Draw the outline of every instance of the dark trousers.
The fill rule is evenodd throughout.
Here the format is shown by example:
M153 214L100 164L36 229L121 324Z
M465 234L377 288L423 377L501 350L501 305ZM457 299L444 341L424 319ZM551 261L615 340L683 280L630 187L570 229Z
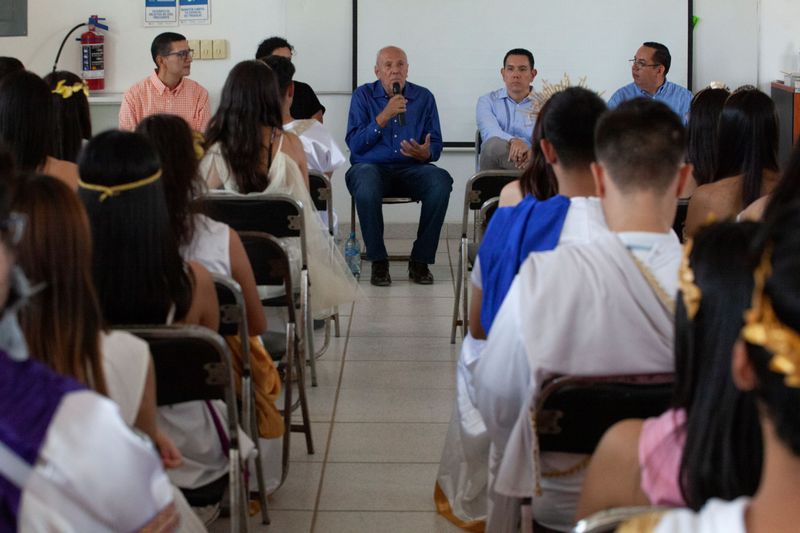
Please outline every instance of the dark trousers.
M409 197L422 203L417 236L410 255L413 260L428 264L434 264L441 229L447 209L453 181L448 172L431 164L379 164L359 163L354 165L346 172L346 184L355 201L366 249L367 259L371 261L387 260L388 256L383 239L384 227L382 209L382 198L395 196Z

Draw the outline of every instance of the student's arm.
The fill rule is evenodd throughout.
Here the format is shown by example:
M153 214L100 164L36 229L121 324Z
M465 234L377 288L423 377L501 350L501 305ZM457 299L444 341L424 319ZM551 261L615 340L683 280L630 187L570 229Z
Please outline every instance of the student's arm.
M472 292L469 309L469 331L473 338L478 339L486 339L486 334L483 328L480 320L482 301L482 290L474 285L470 284Z
M189 264L193 280L193 290L191 306L183 322L187 324L194 324L204 326L216 332L219 328L219 305L215 289L211 275L203 266L196 262L192 261Z
M177 468L182 464L182 455L170 438L158 429L156 421L156 390L154 366L151 357L148 353L148 359L145 383L134 426L149 436L159 451L164 468L168 469Z
M244 299L249 335L260 335L266 331L267 323L265 313L260 301L252 268L240 238L235 231L229 228L229 253L233 278L241 287Z
M477 127L480 133L483 142L490 138L495 137L508 141L514 137L510 134L506 133L501 127L492 109L491 100L491 93L480 97L478 100L476 108L476 119Z
M307 190L309 190L309 185L308 168L305 154L302 143L294 133L290 132L283 132L284 140L281 150L295 161L300 169Z

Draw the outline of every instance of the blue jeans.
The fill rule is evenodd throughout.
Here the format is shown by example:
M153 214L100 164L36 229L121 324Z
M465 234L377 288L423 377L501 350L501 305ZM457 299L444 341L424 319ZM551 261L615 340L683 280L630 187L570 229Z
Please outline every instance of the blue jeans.
M428 264L434 264L441 229L447 209L453 181L448 172L431 164L382 164L356 163L346 172L346 184L355 201L366 249L367 260L380 261L388 258L383 238L384 227L382 211L382 198L397 196L409 197L422 204L417 235L410 255L413 260Z

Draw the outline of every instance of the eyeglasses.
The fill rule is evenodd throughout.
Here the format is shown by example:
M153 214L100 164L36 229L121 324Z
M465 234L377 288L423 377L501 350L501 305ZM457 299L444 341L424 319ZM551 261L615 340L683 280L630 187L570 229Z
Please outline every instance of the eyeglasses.
M194 51L193 49L186 49L178 51L171 52L162 55L165 57L175 55L184 60L190 57L193 57Z
M647 67L657 67L661 64L648 64L643 60L636 60L635 58L628 60L632 68L638 70Z
M17 246L21 240L25 230L27 218L24 214L12 212L7 219L0 221L0 237L8 246Z

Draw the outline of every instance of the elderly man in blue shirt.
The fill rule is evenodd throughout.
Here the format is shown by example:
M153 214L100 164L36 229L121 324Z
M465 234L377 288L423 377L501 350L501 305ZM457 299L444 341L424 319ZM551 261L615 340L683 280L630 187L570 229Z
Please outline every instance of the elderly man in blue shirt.
M651 42L645 42L638 50L634 58L630 60L633 82L617 90L608 102L609 108L614 108L624 101L639 97L649 98L663 102L675 112L686 125L692 97L692 93L685 88L666 80L666 76L670 70L671 56L667 47L661 43Z
M529 157L534 120L532 112L533 102L532 83L537 73L534 67L534 58L532 53L526 49L515 48L505 54L501 74L505 87L479 97L476 109L476 120L482 142L479 163L479 170L504 169L514 169L524 167Z
M371 284L379 286L391 285L387 253L383 239L382 199L387 196L405 196L420 201L422 205L417 236L411 252L408 270L410 279L418 284L432 284L434 279L427 266L434 263L442 224L446 213L453 181L448 172L430 163L439 159L442 149L442 136L436 104L432 93L423 87L407 82L408 62L404 50L389 45L378 52L375 68L377 81L360 86L353 92L348 119L346 142L351 152L350 160L352 165L346 174L347 187L355 200L368 260L372 261Z

